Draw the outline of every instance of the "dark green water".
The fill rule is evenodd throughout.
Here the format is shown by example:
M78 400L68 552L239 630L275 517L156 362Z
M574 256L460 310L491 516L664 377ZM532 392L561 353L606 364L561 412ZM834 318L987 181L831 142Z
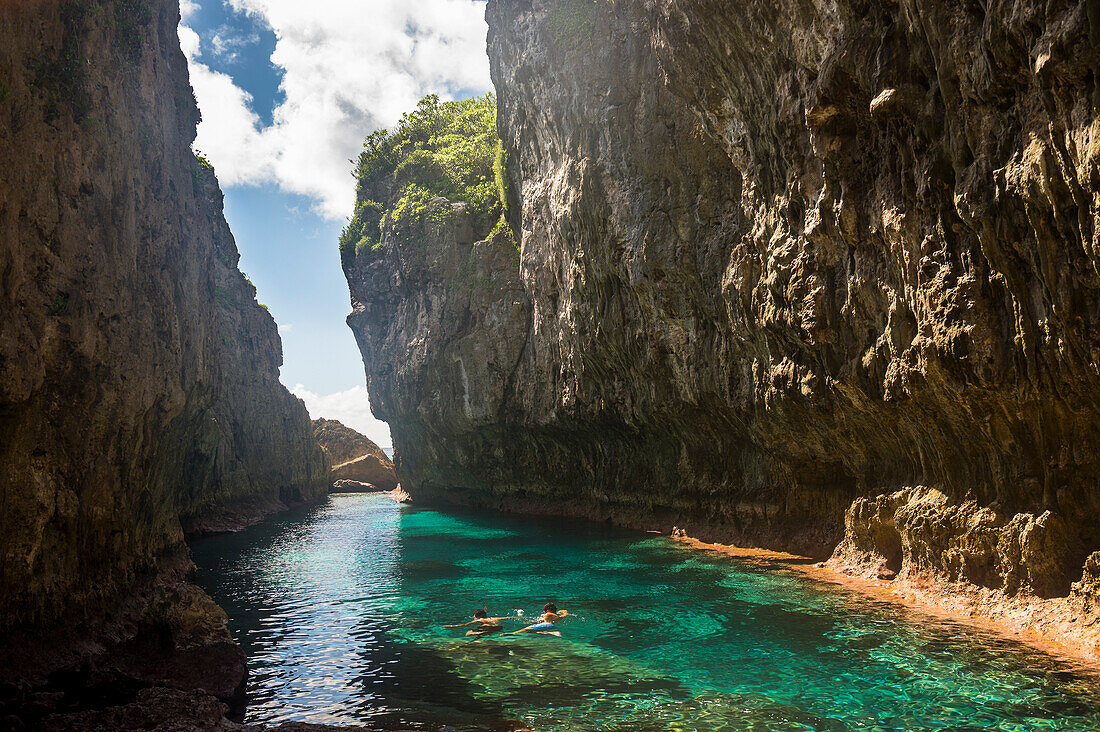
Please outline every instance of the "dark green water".
M193 550L201 582L230 615L232 632L248 654L251 672L248 720L407 725L412 728L476 728L502 720L521 720L539 732L713 730L1014 730L1100 730L1100 691L1096 679L1013 642L959 625L924 621L799 577L686 550L661 537L621 531L593 524L438 511L399 506L384 496L337 495L320 507L243 532L200 541ZM470 640L440 625L467 621L473 610L487 604L491 613L535 615L548 598L578 615L560 622L562 638L523 635Z

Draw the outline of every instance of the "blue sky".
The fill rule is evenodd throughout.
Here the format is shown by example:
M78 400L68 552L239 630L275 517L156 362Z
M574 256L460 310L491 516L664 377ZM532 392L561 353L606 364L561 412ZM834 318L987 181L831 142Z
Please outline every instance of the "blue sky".
M203 118L194 147L209 156L224 190L226 215L241 254L241 268L257 286L259 301L267 305L281 328L284 356L281 380L305 401L312 415L338 419L390 447L389 429L370 415L360 354L344 320L350 309L347 286L340 268L337 241L355 200L350 160L357 155L364 137L376 128L391 126L426 93L459 99L486 92L490 87L485 47L484 1L476 0L181 0L180 37Z

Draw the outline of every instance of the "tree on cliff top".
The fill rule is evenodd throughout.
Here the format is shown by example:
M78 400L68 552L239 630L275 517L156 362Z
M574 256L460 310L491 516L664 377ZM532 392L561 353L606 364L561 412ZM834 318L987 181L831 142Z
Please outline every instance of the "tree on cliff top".
M434 94L421 99L415 110L404 115L394 131L380 130L368 135L356 165L357 199L354 216L342 233L340 241L341 259L346 268L357 254L380 245L383 230L387 222L409 217L422 220L447 215L445 210L433 210L428 204L434 196L468 203L479 228L486 232L500 219L503 208L500 182L503 178L501 167L495 119L496 103L492 94L455 102L443 102Z

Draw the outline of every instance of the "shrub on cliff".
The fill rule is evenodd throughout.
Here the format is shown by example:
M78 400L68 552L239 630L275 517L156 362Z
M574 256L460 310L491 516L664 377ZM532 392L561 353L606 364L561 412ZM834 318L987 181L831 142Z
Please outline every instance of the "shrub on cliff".
M368 136L356 165L357 199L355 214L340 236L341 262L348 268L358 254L379 245L384 228L388 222L400 219L439 224L449 213L449 208L430 205L435 196L468 203L479 227L487 234L502 215L503 165L498 161L500 144L496 134L494 95L490 94L457 102L442 102L437 95L430 95L421 100L414 111L405 114L393 131L379 130Z

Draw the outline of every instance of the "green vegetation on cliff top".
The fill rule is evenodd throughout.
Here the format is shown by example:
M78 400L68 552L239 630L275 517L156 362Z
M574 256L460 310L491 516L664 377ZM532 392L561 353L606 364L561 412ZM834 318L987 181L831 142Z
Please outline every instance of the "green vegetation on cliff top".
M340 237L341 261L347 268L362 252L379 247L387 224L401 221L423 226L445 224L452 211L449 205L432 204L432 199L439 197L469 204L477 228L486 235L501 217L507 181L503 148L496 134L494 95L490 94L457 102L443 102L434 94L421 100L415 110L404 115L394 131L380 130L368 136L356 165L357 199L355 213Z

